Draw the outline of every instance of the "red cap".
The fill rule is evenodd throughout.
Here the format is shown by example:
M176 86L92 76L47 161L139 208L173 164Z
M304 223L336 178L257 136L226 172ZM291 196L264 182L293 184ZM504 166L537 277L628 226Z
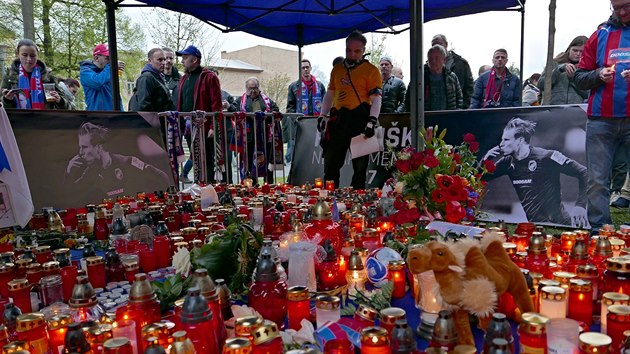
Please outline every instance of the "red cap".
M96 45L93 51L93 55L98 55L109 56L109 50L107 44L100 44Z

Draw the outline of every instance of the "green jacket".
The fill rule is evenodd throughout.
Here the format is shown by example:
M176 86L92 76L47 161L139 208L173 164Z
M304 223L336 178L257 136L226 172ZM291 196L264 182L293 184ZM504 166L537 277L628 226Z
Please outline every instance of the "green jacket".
M46 66L42 61L38 60L38 64L42 72L42 83L55 83L55 88L62 100L59 103L55 102L45 102L45 109L61 109L59 110L71 109L69 102L71 101L67 97L65 92L59 86L59 80L48 71ZM20 63L19 59L15 59L12 64L8 69L2 80L1 90L8 89L15 89L18 85L19 67ZM17 108L16 102L13 100L7 100L3 97L2 101L6 108Z

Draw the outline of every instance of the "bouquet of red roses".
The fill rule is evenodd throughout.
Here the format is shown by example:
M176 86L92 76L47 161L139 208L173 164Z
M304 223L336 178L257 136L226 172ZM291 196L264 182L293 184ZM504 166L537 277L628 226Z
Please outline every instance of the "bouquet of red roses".
M395 178L386 183L391 187L387 197L394 198L393 205L396 212L389 216L390 221L397 223L416 222L423 217L429 220L438 219L443 219L449 222L457 223L463 220L474 220L482 197L485 183L481 177L486 173L492 173L495 169L494 163L487 159L481 166L477 161L475 154L480 146L473 134L465 134L461 145L453 146L448 144L443 140L447 130L439 131L437 126L423 129L420 134L420 146L424 146L423 150L417 151L411 147L406 147L396 154L395 169Z

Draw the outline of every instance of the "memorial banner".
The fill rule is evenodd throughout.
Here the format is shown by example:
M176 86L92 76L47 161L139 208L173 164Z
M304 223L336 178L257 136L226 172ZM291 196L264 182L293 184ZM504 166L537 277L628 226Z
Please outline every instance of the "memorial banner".
M105 198L115 199L120 196L135 196L137 192L163 191L174 184L157 114L142 112L39 111L7 110L21 154L36 212L47 206L58 208L80 207L90 203L97 203Z
M498 170L489 177L482 209L487 220L494 221L501 219L511 223L530 221L542 224L572 226L583 225L586 218L586 177L585 138L586 106L582 105L554 106L427 112L425 119L425 126L437 125L447 129L446 140L454 145L461 143L464 134L473 133L479 143L478 159L482 160L486 156L497 164ZM316 119L300 119L297 125L297 138L289 180L290 184L302 184L317 177L323 177L323 161L320 147L316 145ZM411 143L409 115L401 114L381 115L379 120L385 130L384 145L398 149ZM367 179L369 187L380 187L391 175L390 163L394 157L392 150L371 154ZM346 163L342 169L340 182L342 187L348 185L353 171L348 155ZM510 122L514 117L520 119Z

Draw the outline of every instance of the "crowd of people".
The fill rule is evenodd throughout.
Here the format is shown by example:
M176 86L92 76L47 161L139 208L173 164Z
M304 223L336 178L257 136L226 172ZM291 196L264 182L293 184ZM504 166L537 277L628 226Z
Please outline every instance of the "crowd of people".
M589 222L595 230L610 221L609 205L626 208L630 203L630 181L627 177L630 140L630 114L627 107L630 57L625 59L630 20L630 0L611 0L612 16L589 38L577 35L565 50L554 58L550 78L546 76L546 70L532 75L524 81L508 69L508 50L498 47L491 56L492 64L479 67L479 77L474 81L469 62L451 49L445 35L437 34L432 38L424 69L424 83L423 102L425 111L493 108L588 103L586 139L588 182L587 196ZM324 178L339 183L339 173L352 137L362 134L372 137L380 113L409 112L409 90L402 81L403 72L388 55L381 58L377 67L365 59L366 38L356 30L346 37L346 56L335 59L327 88L313 75L311 62L307 59L301 61L301 78L288 86L286 112L317 116L325 164ZM271 112L280 110L276 103L261 91L260 82L255 76L246 80L244 93L236 99L222 89L216 72L201 65L202 53L192 45L180 51L164 48L153 48L148 52L147 61L138 78L129 105L131 111L218 111ZM25 39L18 42L15 59L1 82L4 107L22 109L73 109L75 94L82 86L87 110L112 110L112 97L109 50L106 44L95 45L91 58L80 63L80 79L58 80L38 57L39 52L35 42ZM291 162L295 138L295 118L284 117L282 123L284 141L289 144L284 161ZM352 159L354 171L352 187L364 189L367 157ZM547 80L551 80L549 102L542 100ZM175 55L180 57L184 72L182 76L174 65ZM193 162L187 161L182 176L186 182ZM206 130L207 146L212 146L213 135ZM212 169L212 155L208 153L208 169ZM182 123L182 129L188 133L191 125ZM124 71L124 63L119 62L118 67Z

